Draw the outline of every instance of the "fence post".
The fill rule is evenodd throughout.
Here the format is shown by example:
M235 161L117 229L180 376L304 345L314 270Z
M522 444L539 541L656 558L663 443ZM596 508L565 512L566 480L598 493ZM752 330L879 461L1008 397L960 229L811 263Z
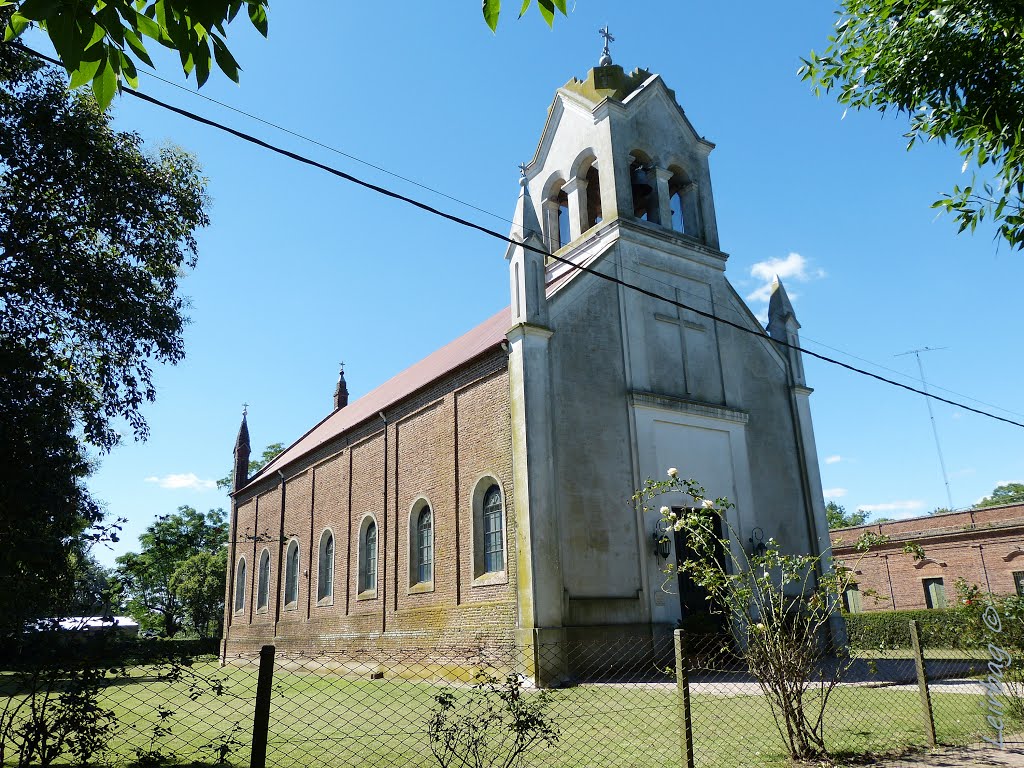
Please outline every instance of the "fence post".
M250 767L255 768L266 768L266 760L271 694L274 668L275 650L275 645L264 645L261 649L254 715Z
M913 650L915 658L919 689L925 723L926 735L930 746L937 746L933 711L928 687L926 667L922 648L920 623L916 620L910 620L910 627Z
M681 753L685 758L686 768L694 768L694 754L688 668L688 660L684 652L685 641L683 630L675 629L674 634L675 662L677 689L681 701L680 714L681 725L680 734L680 745Z

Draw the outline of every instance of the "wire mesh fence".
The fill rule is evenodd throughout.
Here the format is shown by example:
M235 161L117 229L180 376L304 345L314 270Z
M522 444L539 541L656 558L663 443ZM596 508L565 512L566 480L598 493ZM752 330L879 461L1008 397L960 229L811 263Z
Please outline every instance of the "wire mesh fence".
M386 647L367 643L345 649L294 648L228 657L177 655L160 650L127 653L112 645L99 654L82 644L8 663L0 674L0 757L4 764L90 763L115 765L428 766L468 765L579 766L691 765L718 768L790 765L791 730L775 689L751 671L750 659L725 636L666 633L624 638L481 644L472 640L427 645L393 638ZM1023 730L1013 699L1020 690L1004 680L997 692L991 687L990 649L969 653L926 648L918 660L912 650L863 652L854 657L824 653L810 680L786 683L820 733L825 751L840 764L924 749L931 744L930 721L938 744L977 745L998 735L991 718L998 716L1007 743Z

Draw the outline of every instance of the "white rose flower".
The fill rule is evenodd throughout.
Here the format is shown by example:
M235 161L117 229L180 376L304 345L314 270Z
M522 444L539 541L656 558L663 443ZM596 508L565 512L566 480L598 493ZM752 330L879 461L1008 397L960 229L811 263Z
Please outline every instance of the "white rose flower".
M682 530L685 526L685 520L680 519L674 523L673 529L678 532Z
M667 506L662 506L659 511L662 517L668 517L671 513L671 509Z
M714 502L709 499L704 499L702 502L702 507L706 509L715 507L714 506Z
M675 478L679 477L678 476L678 469L674 467L668 469L667 473L670 477Z

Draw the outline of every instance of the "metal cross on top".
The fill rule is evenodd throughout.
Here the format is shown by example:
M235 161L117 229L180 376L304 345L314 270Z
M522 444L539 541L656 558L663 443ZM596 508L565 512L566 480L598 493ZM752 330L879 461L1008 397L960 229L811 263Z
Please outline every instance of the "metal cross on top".
M517 166L520 171L522 177L525 177L527 174L528 165L525 163L521 163Z
M609 66L613 63L610 54L609 44L616 39L611 34L607 25L604 25L599 31L599 33L604 40L604 45L600 62L600 66Z
M249 406L250 405L246 402L244 403L243 404L243 417L247 416L247 410Z

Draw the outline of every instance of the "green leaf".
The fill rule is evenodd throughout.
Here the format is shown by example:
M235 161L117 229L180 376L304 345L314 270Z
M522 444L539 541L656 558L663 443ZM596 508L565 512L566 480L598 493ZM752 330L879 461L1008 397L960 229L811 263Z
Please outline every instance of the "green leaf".
M18 9L18 13L29 20L41 21L49 19L61 6L61 0L24 0Z
M538 7L542 16L549 27L553 25L554 17L554 4L553 0L538 0Z
M485 21L493 33L496 30L500 12L500 0L482 0L482 10Z
M137 71L133 61L125 54L122 52L120 53L121 69L122 75L131 88L137 89L139 84Z
M519 13L519 18L522 18L530 6L533 0L524 0Z
M72 73L69 88L75 89L92 81L94 78L101 64L105 59L105 49L101 46L95 46L95 56L94 60L83 60L78 68ZM93 49L89 49L86 53L87 57Z
M266 10L262 5L257 5L249 4L249 17L254 27L266 38L268 34L268 22Z
M101 110L105 110L109 107L117 88L117 83L118 79L116 74L108 61L104 60L101 68L92 81L92 91Z
M30 20L16 12L12 16L6 29L4 41L7 42L21 35L25 28L29 27Z
M224 74L237 84L239 81L239 65L230 52L223 41L216 33L211 35L213 42L214 55L218 66Z
M130 29L125 29L125 37L126 43L139 59L153 69L154 65L141 39Z
M147 15L137 13L135 27L141 34L156 40L162 40L164 36L159 24Z
M208 80L210 73L212 59L208 45L204 43L197 46L195 53L195 67L197 82L197 86L201 88Z
M566 0L554 0L556 8L564 15L568 15L567 14Z

